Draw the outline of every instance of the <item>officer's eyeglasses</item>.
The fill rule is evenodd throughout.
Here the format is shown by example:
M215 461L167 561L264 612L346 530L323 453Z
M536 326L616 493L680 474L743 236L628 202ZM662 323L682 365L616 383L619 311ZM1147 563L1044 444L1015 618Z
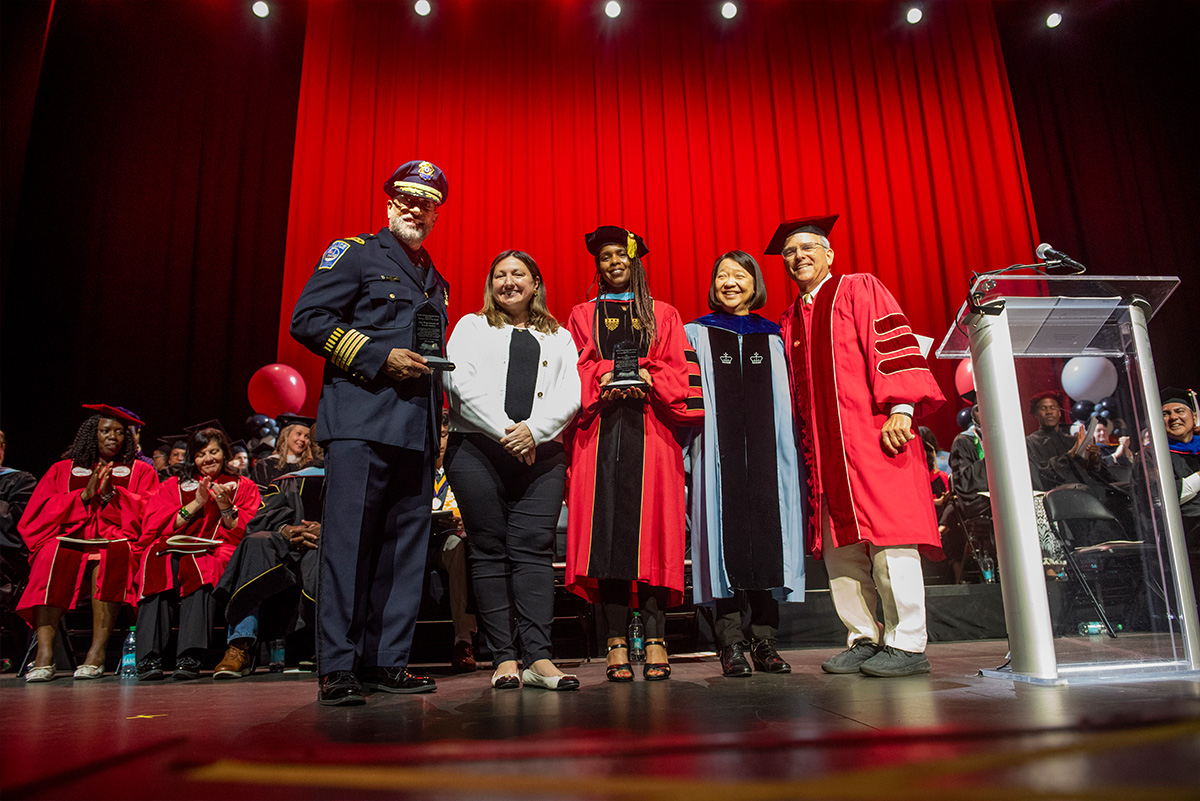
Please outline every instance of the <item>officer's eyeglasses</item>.
M418 209L425 213L431 212L435 209L437 204L432 200L427 198L423 198L405 193L400 193L391 200L393 204L398 210L411 209Z

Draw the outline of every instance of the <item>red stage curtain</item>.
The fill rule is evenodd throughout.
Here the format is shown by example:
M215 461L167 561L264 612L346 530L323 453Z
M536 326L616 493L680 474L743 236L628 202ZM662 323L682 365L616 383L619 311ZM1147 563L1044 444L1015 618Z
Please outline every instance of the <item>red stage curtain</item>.
M309 9L297 127L280 328L280 360L300 368L313 388L307 409L315 410L322 364L290 339L286 328L295 300L330 239L378 230L385 222L384 180L400 162L425 158L445 169L450 193L427 247L452 285L450 320L479 308L486 267L501 248L520 248L533 254L545 272L552 311L562 319L588 292L594 269L581 237L601 223L617 223L645 235L650 253L645 261L655 297L676 304L686 321L705 312L710 265L719 253L740 247L761 259L771 297L763 314L774 319L795 296L779 258L760 255L781 218L832 212L843 215L832 235L837 270L876 272L899 298L918 332L941 338L965 294L969 273L1029 260L1038 235L993 14L987 3L944 3L918 27L903 22L901 8L891 3L746 3L734 21L721 20L714 2L627 2L618 20L604 18L600 2L439 2L428 19L414 16L406 3L349 3L314 0ZM953 394L953 363L936 367L948 395ZM943 437L953 429L953 402L938 417Z

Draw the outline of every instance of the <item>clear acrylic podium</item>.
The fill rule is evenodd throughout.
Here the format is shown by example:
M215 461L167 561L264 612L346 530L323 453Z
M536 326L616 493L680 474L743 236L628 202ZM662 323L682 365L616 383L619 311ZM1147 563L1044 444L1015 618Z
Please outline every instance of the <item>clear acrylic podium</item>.
M1037 684L1055 684L1171 678L1200 678L1200 631L1197 608L1146 323L1180 283L1176 277L997 275L977 276L965 303L936 353L939 358L971 358L983 425L985 456L1010 652L1010 664L982 674ZM1136 436L1131 438L1133 465L1129 489L1137 532L1128 532L1128 540L1137 540L1142 578L1140 590L1149 609L1144 624L1115 638L1056 636L1052 613L1035 516L1034 497L1025 440L1023 398L1019 396L1015 358L1063 359L1078 356L1103 357L1117 368L1119 382L1116 394L1123 415ZM1094 573L1103 579L1103 564Z

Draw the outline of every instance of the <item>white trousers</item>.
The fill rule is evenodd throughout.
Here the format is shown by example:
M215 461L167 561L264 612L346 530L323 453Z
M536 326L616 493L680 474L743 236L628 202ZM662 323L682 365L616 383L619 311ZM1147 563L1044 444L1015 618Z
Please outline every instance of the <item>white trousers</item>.
M927 642L924 579L917 546L877 546L866 542L834 548L827 504L822 502L822 557L826 564L835 611L848 631L847 642L848 647L858 640L866 640L910 652L924 652ZM876 617L877 599L881 601L884 619L882 629Z

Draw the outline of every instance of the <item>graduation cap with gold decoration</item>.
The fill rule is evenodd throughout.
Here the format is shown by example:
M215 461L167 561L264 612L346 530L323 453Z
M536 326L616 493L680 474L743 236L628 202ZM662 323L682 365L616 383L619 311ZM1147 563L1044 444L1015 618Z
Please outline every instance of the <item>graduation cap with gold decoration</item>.
M643 238L637 234L619 226L607 225L602 225L592 232L585 235L585 246L589 253L594 257L598 256L601 249L606 246L614 244L624 248L629 258L643 257L648 254L648 248Z

